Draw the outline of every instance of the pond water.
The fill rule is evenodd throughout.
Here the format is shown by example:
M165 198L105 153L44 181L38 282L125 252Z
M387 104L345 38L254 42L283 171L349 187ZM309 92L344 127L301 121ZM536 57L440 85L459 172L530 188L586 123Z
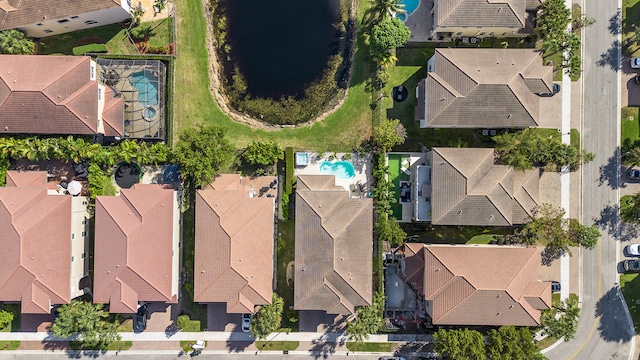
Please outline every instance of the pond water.
M279 98L283 95L302 96L306 85L320 78L330 55L336 53L337 33L333 25L340 22L340 0L227 0L226 5L227 23L229 28L228 35L233 60L238 66L245 79L249 94L253 96Z

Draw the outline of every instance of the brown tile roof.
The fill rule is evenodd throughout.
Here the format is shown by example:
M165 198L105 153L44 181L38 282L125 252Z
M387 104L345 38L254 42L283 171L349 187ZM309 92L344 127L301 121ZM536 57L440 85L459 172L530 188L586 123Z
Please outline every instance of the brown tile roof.
M136 311L138 302L150 301L177 303L177 294L172 291L173 278L179 275L172 272L173 255L173 235L174 197L174 192L169 189L164 189L159 185L135 185L132 189L122 189L120 196L100 196L96 198L95 222L94 279L94 303L110 303L110 311L116 313L131 313Z
M349 198L349 192L340 187L335 187L335 178L331 176L300 176L297 183L296 202L296 225L294 308L298 310L322 310L332 314L352 314L356 307L370 305L372 300L372 246L373 212L371 199Z
M435 63L433 72L428 72L426 80L427 86L426 95L422 94L420 101L426 101L427 127L486 127L517 128L539 126L539 97L535 94L551 92L553 73L552 66L542 66L542 56L538 51L530 49L442 49L435 50Z
M104 135L109 136L122 136L124 133L124 99L121 97L114 97L114 93L109 86L105 86L105 103L103 109L102 117L104 128Z
M198 302L226 302L228 313L253 313L256 305L271 304L273 281L274 232L274 197L252 197L261 187L268 187L275 178L267 177L248 178L235 174L219 175L212 184L204 189L197 191L196 198L195 263L194 278L194 300Z
M0 188L0 227L2 251L0 257L0 300L22 302L21 313L49 314L51 304L65 304L70 302L71 246L71 196L48 196L46 187L35 180L42 177L41 171L31 177L26 174L9 171L7 175L9 186Z
M508 226L515 224L521 224L529 220L533 209L538 204L539 190L539 170L532 170L525 172L515 171L511 166L494 165L494 148L434 148L432 154L432 223L438 225Z
M538 282L540 263L535 247L440 245L430 245L409 243L404 246L406 281L414 286L425 298L426 304L425 309L432 319L434 325L479 325L500 326L504 325L527 326L535 326L540 324L540 310L549 308L551 304L551 291L549 282Z
M0 118L0 133L68 134L89 135L98 133L98 82L90 80L90 57L19 55L0 55ZM103 115L109 126L106 132L121 135L123 124L117 124L120 117L124 118L124 104L122 100L110 98L105 105L107 113Z
M47 171L7 171L6 176L6 187L18 187L41 186L47 186Z
M45 19L61 19L76 15L88 13L116 7L121 7L120 0L87 0L83 1L67 0L59 0L55 1L45 0L0 0L0 30L12 29L38 23Z
M435 27L476 27L480 28L491 27L525 28L525 0L436 0L436 5L434 8L434 15Z

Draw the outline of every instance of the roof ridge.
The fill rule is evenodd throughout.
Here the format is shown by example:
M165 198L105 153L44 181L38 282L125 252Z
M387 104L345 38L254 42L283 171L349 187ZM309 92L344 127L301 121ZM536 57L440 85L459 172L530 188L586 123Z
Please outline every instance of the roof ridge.
M513 94L515 99L519 102L521 106L525 111L531 118L536 125L536 126L540 126L538 119L532 114L530 110L525 104L520 97L514 90L512 87L512 81L517 81L518 77L513 77L510 81L506 83L507 87L512 94ZM524 84L527 89L529 89L527 85L524 82L524 78L520 75L520 79Z
M142 280L149 285L149 287L166 299L167 301L171 301L171 297L168 297L149 282L146 278L141 275L127 264L125 269L127 269L137 276ZM122 280L121 281L131 287L126 281Z
M460 97L465 97L461 93L456 90L458 89L453 89L449 86L444 85L451 85L443 79L440 75L434 72L430 72L427 76L430 77L447 92L455 98L450 102L437 113L429 111L431 120L429 122L434 120L446 110L452 106L456 99ZM425 101L428 102L428 98L425 98ZM425 84L425 87L428 87L428 84Z
M344 226L341 229L335 236L330 236L334 241L346 230L353 220L359 216L362 212L366 210L366 204L363 203L362 205L358 207L360 209L356 212L352 212L349 221L345 222ZM349 203L353 200L348 197L347 197L340 201L340 205ZM329 234L331 233L326 229L324 225L324 218L320 218L323 220L321 225L324 230ZM335 253L336 247L333 247L334 256L335 258ZM333 209L334 209L338 206L334 206Z
M436 19L436 24L442 22L446 21L456 10L463 2L468 1L466 0L458 0L457 4L451 8L451 9L446 16L442 17L439 16L439 19Z
M34 207L29 205L36 204L50 196L54 195L47 195L47 191L46 187L27 187L30 188L39 188L41 194L44 190L44 198L39 195L32 198L28 203L23 206L14 214L15 220L22 217L26 211L30 210ZM21 238L23 234L27 232L38 224L35 222L30 222L31 226L23 230L23 232L19 232L17 228L13 227ZM53 211L58 209L66 203L61 201L47 212L47 216L52 213ZM46 216L43 216L40 220L41 222ZM14 224L12 220L12 227Z
M532 259L537 253L537 251L532 251L530 255L528 257L526 261L524 261L523 266L519 266L519 271L515 273L509 282L505 287L505 291L511 296L513 297L510 292L509 289L518 276L523 272L526 266ZM522 297L522 295L517 301L519 302ZM524 248L529 248L528 246Z
M344 278L344 276L337 271L336 272L335 266L332 270L332 272L333 272L342 279L360 298L366 301L365 297L355 288L351 285L351 283ZM351 305L355 308L355 306L352 302L345 298ZM330 283L327 278L326 275L323 279L327 282ZM332 283L331 286L332 287L337 291L337 289ZM344 299L343 298L339 296L340 299Z
M455 275L448 281L439 288L438 291L434 292L430 298L435 299L436 295L441 295L444 291L445 285L451 283L457 279L461 279L473 289L470 294L466 296L460 301L454 305L441 315L438 319L442 318L453 311L471 296L480 291L473 286L473 284L463 276Z
M312 297L322 286L326 286L325 281L324 283L325 276L323 276L323 282L319 282L317 287L311 291L308 292L307 296L297 302L294 299L294 307L298 307L298 308ZM335 295L339 298L338 294ZM332 288L330 290L333 292ZM294 296L295 298L295 294L294 292Z

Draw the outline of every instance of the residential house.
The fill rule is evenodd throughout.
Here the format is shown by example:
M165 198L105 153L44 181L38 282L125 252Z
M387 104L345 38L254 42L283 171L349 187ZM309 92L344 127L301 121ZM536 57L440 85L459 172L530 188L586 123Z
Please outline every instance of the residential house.
M181 223L181 215L178 200L178 192L157 184L136 184L130 189L122 189L119 196L100 196L96 197L95 218L94 276L94 303L108 303L111 313L134 313L139 303L148 302L177 303L179 290L180 227Z
M6 187L0 188L0 239L3 250L0 256L0 301L21 303L21 312L27 314L49 314L54 304L68 304L71 299L83 295L84 291L80 286L80 280L87 275L88 213L86 197L64 195L53 185L47 184L47 173L43 171L8 171L6 177Z
M124 100L115 96L112 90L96 80L96 64L90 57L19 55L0 55L0 121L0 134L82 135L104 134L106 136L122 136L124 132Z
M538 127L559 128L561 119L557 114L541 114L540 94L552 94L553 66L542 66L542 53L533 49L504 49L438 48L427 64L427 77L419 82L416 90L418 99L415 114L415 118L422 128L517 128Z
M210 185L196 192L195 268L194 273L194 301L199 302L217 302L226 303L227 313L254 313L256 306L270 304L272 299L274 263L274 234L276 181L274 177L244 177L238 174L219 175Z
M539 282L540 259L535 247L443 245L427 245L420 243L405 243L404 248L405 264L404 272L406 281L415 288L418 294L424 296L423 307L434 325L485 326L536 326L540 325L541 310L549 309L551 305L551 282Z
M59 0L55 1L45 0L0 0L0 30L18 29L23 31L30 37L39 38L121 22L131 18L131 0L86 0L82 1L70 0Z
M435 0L432 11L433 19L433 27L431 34L434 39L443 40L465 37L494 37L498 38L511 37L523 37L533 34L535 30L535 22L536 10L541 6L541 0Z
M322 310L329 314L349 315L354 313L357 307L370 305L372 301L372 254L373 210L371 198L350 198L349 191L335 184L335 177L331 175L306 175L298 177L296 196L295 245L294 310Z
M510 166L494 164L495 155L493 148L434 148L426 155L431 168L431 181L430 192L418 195L431 198L431 223L436 225L508 226L525 223L531 219L533 209L539 204L539 184L540 172L538 168L525 171L516 170Z

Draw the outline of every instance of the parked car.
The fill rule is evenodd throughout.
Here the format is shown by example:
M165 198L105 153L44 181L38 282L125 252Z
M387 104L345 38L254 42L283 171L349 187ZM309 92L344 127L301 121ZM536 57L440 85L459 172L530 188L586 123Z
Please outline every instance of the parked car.
M551 287L552 293L556 293L561 291L561 285L560 283L556 281L552 281L551 283Z
M630 244L625 247L625 249L628 255L635 256L640 256L640 244Z
M640 68L640 58L631 58L630 61L630 66L633 68Z
M560 92L561 88L562 87L558 84L554 83L552 86L552 92L550 93L539 93L538 96L543 97L551 97Z
M640 74L635 74L634 76L634 80L636 84L640 84Z
M384 356L382 357L381 357L377 360L404 360L406 359L402 357L390 356Z
M144 304L139 307L137 311L134 315L133 328L136 333L142 332L146 329L147 325L147 306L148 305Z
M628 174L629 179L633 179L635 180L640 179L640 170L630 170L629 169Z
M246 333L250 332L249 331L250 323L252 319L252 314L242 314L242 331Z
M628 259L623 262L623 266L625 271L628 272L640 272L640 260L634 259Z

